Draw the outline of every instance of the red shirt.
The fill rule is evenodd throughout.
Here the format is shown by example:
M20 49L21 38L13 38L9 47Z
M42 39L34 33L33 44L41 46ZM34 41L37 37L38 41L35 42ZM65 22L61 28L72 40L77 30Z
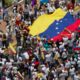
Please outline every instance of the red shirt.
M40 64L38 63L40 62L36 61L34 62L35 66L38 66Z
M22 22L20 20L16 20L16 26L20 26L18 25Z

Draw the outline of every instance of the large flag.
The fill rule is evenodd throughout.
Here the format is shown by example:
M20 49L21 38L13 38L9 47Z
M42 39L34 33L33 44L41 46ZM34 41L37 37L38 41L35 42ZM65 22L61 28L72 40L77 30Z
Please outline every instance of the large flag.
M47 31L47 29L55 20L59 20L63 18L66 14L68 12L65 12L61 9L60 8L58 9L52 14L48 15L49 14L45 14L43 15L38 17L36 21L34 22L32 26L30 26L30 34L33 36L37 35L45 31L46 29Z
M50 39L54 41L58 41L62 40L63 37L66 36L69 38L71 38L71 33L67 32L69 31L63 30L61 33L56 36ZM70 31L71 32L77 31L77 29L80 25L80 19L78 20L77 20L72 24L66 27L66 29ZM59 29L60 29L60 28L59 27Z
M50 39L56 36L62 32L66 27L74 23L75 21L75 20L71 14L69 13L67 13L65 17L62 19L58 21L53 22L46 31L40 34L40 37L44 37L44 36L48 39Z

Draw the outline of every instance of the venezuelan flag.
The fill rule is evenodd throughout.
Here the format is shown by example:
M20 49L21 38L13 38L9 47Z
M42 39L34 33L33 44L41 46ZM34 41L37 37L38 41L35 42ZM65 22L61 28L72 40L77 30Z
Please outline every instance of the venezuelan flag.
M62 40L63 37L66 36L69 38L71 38L71 34L72 32L79 31L77 30L80 25L80 19L77 20L72 24L66 27L67 30L69 30L69 32L63 29L62 33L61 31L59 35L58 33L58 35L53 37L53 38L50 39L54 41L58 41ZM69 33L70 31L71 33Z
M61 19L58 21L53 22L46 31L40 34L40 37L44 37L44 36L48 39L50 39L56 36L62 32L66 27L74 23L75 21L75 20L71 14L69 13L67 13L65 17L62 19Z
M34 22L32 26L30 26L30 30L29 34L31 34L33 36L37 35L45 31L46 29L47 31L47 29L55 20L59 20L63 18L66 14L68 12L66 12L59 8L60 9L57 9L53 14L47 15L49 14L45 14L43 15L38 17L38 19Z

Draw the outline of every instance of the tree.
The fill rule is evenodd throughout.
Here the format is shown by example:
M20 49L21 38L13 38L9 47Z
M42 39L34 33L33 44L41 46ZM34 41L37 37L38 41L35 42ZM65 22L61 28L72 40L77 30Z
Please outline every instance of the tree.
M8 7L11 6L14 0L4 0L4 5Z

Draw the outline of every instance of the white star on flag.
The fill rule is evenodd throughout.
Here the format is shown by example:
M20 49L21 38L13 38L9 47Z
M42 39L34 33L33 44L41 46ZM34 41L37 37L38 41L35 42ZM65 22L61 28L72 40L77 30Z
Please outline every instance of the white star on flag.
M57 26L59 23L56 23Z
M60 32L57 32L58 35Z
M59 21L62 22L62 21L63 20Z
M57 27L54 29L58 30L60 28Z

